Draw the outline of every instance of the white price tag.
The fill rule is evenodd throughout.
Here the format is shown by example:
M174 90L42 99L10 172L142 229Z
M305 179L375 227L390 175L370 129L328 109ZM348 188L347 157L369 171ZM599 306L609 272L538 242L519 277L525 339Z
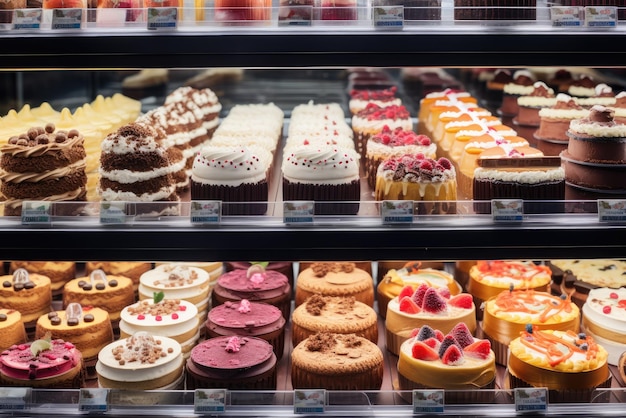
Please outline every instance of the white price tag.
M148 18L147 28L150 30L177 29L178 13L178 9L174 7L160 7L158 8L148 8L147 12Z
M30 403L31 392L31 388L16 388L2 387L0 390L0 411L6 411L25 410L28 403Z
M563 26L583 26L583 9L580 7L571 6L573 7L567 7L551 6L550 9L550 17L552 22L552 26L558 27Z
M316 389L314 390L294 390L294 413L297 414L324 413L326 402L326 391L322 389Z
M15 9L13 15L13 29L18 30L39 29L41 24L42 18L42 9Z
M414 208L414 201L406 200L386 200L381 202L381 216L383 224L409 224L413 222Z
M385 30L402 30L404 23L404 6L398 5L393 6L373 6L373 24L376 29Z
M21 220L23 225L51 225L51 210L52 206L51 202L45 201L24 201L22 205Z
M278 21L278 26L311 26L312 22L313 8L310 4L310 0L290 0L288 5L283 6L282 4L279 8Z
M491 211L494 222L522 222L523 218L523 200L519 199L500 199L491 201Z
M588 6L584 8L585 22L585 26L590 27L604 27L611 28L617 26L617 8L609 6Z
M83 9L79 8L69 8L65 9L56 9L52 10L52 18L51 29L63 30L74 29L80 29L82 25L83 15Z
M208 224L215 225L220 223L221 219L221 201L191 201L190 220L192 224L200 224L204 225Z
M313 223L315 208L315 201L288 201L283 203L283 222L286 224L309 224Z
M100 202L100 224L125 224L127 221L127 206L126 202Z
M545 412L547 409L548 392L547 388L514 388L515 408L516 412L527 412L534 413Z
M81 389L79 395L79 411L96 412L107 412L109 409L108 399L109 391L108 389L98 388L94 388L92 389Z
M194 414L216 414L225 412L226 389L197 389L194 393Z
M415 390L412 392L413 406L413 414L423 414L444 413L444 404L445 395L443 390Z
M600 222L612 222L617 223L626 222L626 200L612 199L601 199L597 201L598 207L598 216Z

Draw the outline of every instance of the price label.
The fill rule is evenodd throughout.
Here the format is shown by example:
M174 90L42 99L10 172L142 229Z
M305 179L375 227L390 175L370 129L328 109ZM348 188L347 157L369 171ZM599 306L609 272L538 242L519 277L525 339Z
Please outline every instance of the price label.
M619 223L626 222L626 200L612 199L607 200L601 199L597 201L598 207L598 216L600 222L610 222Z
M52 10L52 18L51 29L63 30L74 29L80 29L82 24L83 16L83 9L79 8L69 8L65 9L56 9Z
M128 207L126 202L100 202L100 224L125 224L128 218L126 212Z
M178 13L178 9L174 7L159 7L157 8L148 8L147 12L148 16L147 28L150 30L177 29Z
M398 5L393 6L373 6L373 22L375 29L384 30L402 30L404 23L404 6Z
M315 205L314 201L288 201L283 203L283 222L286 224L313 224Z
M548 393L547 388L517 388L514 390L515 408L516 412L533 412L531 413L545 412L547 408Z
M596 6L588 6L584 8L585 26L594 28L603 27L611 28L617 26L617 7L603 6L600 7Z
M501 200L491 200L491 211L494 222L522 222L523 218L523 200L519 199L505 199Z
M97 388L92 389L81 389L79 395L79 411L96 412L107 412L109 409L108 399L109 393L109 389Z
M583 14L584 10L580 7L565 7L551 6L550 9L550 15L552 26L558 27L565 26L571 27L572 26L583 26Z
M413 408L413 414L421 414L444 413L444 390L415 390L412 392Z
M13 29L17 30L40 29L42 17L42 9L15 9L13 15Z
M206 413L214 414L226 412L225 411L226 389L197 389L194 393L194 413L199 414L208 414Z
M279 7L278 22L278 26L311 26L312 23L313 7L305 4L310 3L310 0L290 0L288 5Z
M4 387L0 389L0 411L8 411L25 410L27 406L30 402L31 394L31 388L10 388Z
M210 224L212 225L219 224L221 220L221 201L191 201L190 218L191 224L198 224L203 225Z
M24 201L22 205L21 220L23 225L51 225L51 210L52 206L51 202L45 201Z
M413 222L414 208L414 201L398 200L386 200L381 202L381 216L383 224L409 224Z
M318 389L314 390L294 390L294 414L300 414L323 413L325 409L326 401L326 391L322 389Z

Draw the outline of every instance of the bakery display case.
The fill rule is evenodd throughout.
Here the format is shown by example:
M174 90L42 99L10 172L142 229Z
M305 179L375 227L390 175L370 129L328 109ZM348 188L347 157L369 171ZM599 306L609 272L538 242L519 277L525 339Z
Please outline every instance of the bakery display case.
M339 25L314 20L310 26L280 26L278 6L271 10L269 24L223 25L211 6L199 11L184 5L177 30L147 30L144 23L127 22L120 28L87 21L80 30L57 30L44 27L37 31L4 29L0 34L0 103L3 126L9 111L48 102L55 110L66 107L73 110L102 96L111 97L122 92L136 96L143 113L162 105L168 93L189 82L215 89L223 106L219 116L223 120L236 104L273 102L285 112L285 127L289 126L292 108L312 100L318 103L335 102L348 111L349 94L355 83L374 88L397 86L415 122L425 90L471 88L495 114L497 109L471 80L477 68L533 69L552 74L560 67L595 75L615 86L626 86L620 54L625 33L620 22L614 28L576 28L551 25L548 4L539 1L532 20L483 20L479 17L454 19L453 3L443 0L437 13L431 13L436 2L429 2L423 14L407 14L414 17L399 31L377 30L365 10L357 10L355 23L343 13ZM570 259L626 259L626 225L622 222L599 221L596 200L582 198L553 203L558 209L525 214L521 222L497 222L464 196L440 213L423 203L409 223L389 224L381 218L379 205L362 175L363 190L355 214L317 214L310 223L296 224L286 222L279 184L271 185L264 215L226 215L216 224L194 224L190 219L192 207L188 194L173 216L143 216L140 205L124 215L124 224L106 224L100 217L102 208L97 200L77 205L78 216L72 214L75 203L57 204L49 222L42 224L24 222L18 217L0 216L0 247L4 261L77 261L82 269L86 261L204 262L210 260L358 261L373 262L374 273L387 260L420 260L436 262L452 273L461 271L459 265L474 260L516 259L539 260ZM368 415L386 417L413 415L410 391L397 391L397 357L386 352L382 389L367 391L326 391L325 416ZM105 416L197 416L195 393L189 390L153 391L110 391ZM294 392L289 379L290 355L279 359L277 391L229 391L224 416L301 416L294 409ZM28 416L63 416L83 414L81 390L52 388L0 392L0 413ZM622 416L625 393L615 367L612 387L597 390L587 402L550 403L546 416ZM517 416L512 391L502 385L484 390L490 398L446 404L444 416ZM445 76L432 85L408 83L406 76L416 70ZM384 347L384 319L379 317L379 346ZM275 157L272 178L281 178L279 157ZM291 337L288 321L284 352L289 354ZM569 288L557 282L552 293ZM504 369L499 369L498 382L504 382ZM387 78L366 77L383 72ZM202 16L201 25L189 16ZM356 82L354 74L367 75ZM369 9L358 3L356 8Z

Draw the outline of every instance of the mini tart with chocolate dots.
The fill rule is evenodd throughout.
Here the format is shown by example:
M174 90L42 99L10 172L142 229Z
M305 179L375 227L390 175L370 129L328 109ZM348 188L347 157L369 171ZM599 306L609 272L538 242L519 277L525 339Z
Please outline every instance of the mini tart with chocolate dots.
M57 338L72 342L82 353L86 363L96 359L99 351L114 340L110 318L108 312L100 308L88 306L82 306L77 303L70 303L65 311L53 311L45 315L40 316L37 322L35 334L36 338L43 338L48 332L53 338Z
M78 303L84 306L91 306L103 309L109 313L111 319L115 324L119 319L121 310L135 301L134 292L132 280L123 276L106 275L102 270L96 270L88 277L82 277L70 281L65 285L63 295L63 305L67 307L72 302Z
M156 336L146 332L139 332L127 338L116 341L106 346L100 351L96 365L99 386L104 388L144 390L165 389L179 389L183 379L183 358L180 344L174 340L166 337Z
M50 279L45 276L37 274L29 274L25 269L18 269L11 275L0 276L0 299L4 308L9 309L13 309L21 313L22 321L28 328L34 325L35 321L42 315L48 313L51 309L51 304L52 296Z
M51 280L51 286L53 293L61 290L67 281L74 279L76 275L76 263L63 261L59 262L43 261L45 262L25 261L12 261L10 264L10 273L12 273L19 268L25 268L30 274L34 273L43 275L47 277Z
M147 332L153 335L172 338L180 344L184 355L188 354L199 338L199 326L198 312L195 305L185 300L165 298L164 292L157 292L152 299L145 299L124 308L121 313L120 328L120 337L125 338L140 332Z

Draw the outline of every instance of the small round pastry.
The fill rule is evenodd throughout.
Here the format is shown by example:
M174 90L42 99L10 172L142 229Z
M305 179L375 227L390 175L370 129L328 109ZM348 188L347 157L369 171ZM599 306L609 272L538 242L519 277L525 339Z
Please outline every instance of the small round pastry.
M289 318L291 306L291 289L286 276L276 271L270 270L266 270L260 265L256 264L251 266L248 270L234 270L221 275L212 292L212 302L214 307L227 301L235 302L245 299L256 302L263 302L278 307L281 311L284 318Z
M427 325L415 330L414 336L404 342L401 346L398 363L398 390L410 390L428 388L434 388L464 391L459 393L446 393L446 402L450 401L447 396L455 397L480 398L481 394L475 390L483 388L488 389L494 389L496 374L495 355L491 349L489 341L473 337L463 323L455 325L451 332L445 335L440 331L434 329ZM493 396L493 393L484 393L484 396Z
M23 344L14 345L0 353L0 386L11 386L54 389L74 388L78 389L84 387L84 366L81 353L73 344L59 339L51 340L47 338Z
M264 303L252 302L245 299L237 302L228 301L211 309L208 314L208 318L206 322L206 330L208 338L213 338L221 336L251 336L263 339L272 345L275 354L278 359L282 358L284 347L284 334L286 321L278 307Z
M390 300L398 296L403 289L408 285L412 286L416 289L420 284L424 283L432 287L441 288L448 288L450 295L455 295L461 293L462 289L459 283L455 281L453 276L444 270L437 268L424 267L423 262L414 261L405 263L401 268L389 269L377 286L377 297L380 315L384 318L387 312L387 306Z
M209 274L209 292L211 291L220 276L224 273L224 269L226 268L225 263L221 262L213 262L209 261L207 262L159 262L155 263L155 267L159 267L163 264L174 264L191 267L197 268L201 269L205 271Z
M48 277L37 274L30 274L24 269L17 269L12 276L10 275L0 277L0 299L4 308L16 310L20 312L27 331L31 328L34 328L35 323L40 316L50 312L52 299L51 283Z
M291 356L292 365L291 372L292 387L300 389L324 388L328 390L379 390L382 384L383 376L383 355L379 347L367 339L350 334L317 333L300 342L293 350Z
M107 275L122 276L130 278L133 282L133 286L136 292L138 288L140 276L152 268L152 263L144 262L110 262L90 261L85 264L86 273L88 276L92 272L98 269L104 271Z
M507 365L509 343L520 335L526 328L527 324L535 325L539 329L565 330L579 331L580 317L580 312L577 306L573 303L568 295L556 296L549 293L529 290L506 290L485 302L484 309L482 329L485 337L491 341L492 347L496 355L496 362L503 365Z
M225 388L231 390L275 390L277 385L276 363L277 361L271 345L263 339L254 337L226 336L207 339L193 348L191 355L186 364L187 389L208 388Z
M108 344L114 341L113 332L108 312L100 308L84 307L77 303L70 303L64 311L53 311L38 318L36 328L35 337L39 339L43 338L48 334L55 339L62 339L66 341L71 341L82 354L86 366L93 366L100 350Z
M572 331L540 330L533 326L529 326L519 337L510 342L509 349L508 372L509 384L511 388L524 387L545 387L549 389L549 402L590 402L596 388L608 388L611 384L611 376L607 362L608 358L608 352L590 336L583 333L579 334Z
M184 357L187 356L200 337L198 314L196 306L186 300L172 299L163 299L164 293L156 293L154 299L145 299L124 308L121 313L119 326L120 330L120 338L127 338L139 332L147 332L151 335L171 338L179 343Z
M374 343L378 344L378 320L377 315L373 308L361 302L355 300L353 296L344 297L340 296L329 296L313 295L295 309L292 314L292 342L294 346L310 336L319 332L326 332L340 334L353 334L365 338Z
M374 290L373 279L371 275L362 269L356 268L354 263L348 262L319 262L313 264L308 268L300 272L296 280L295 305L298 306L306 301L310 297L316 294L327 296L354 296L356 300L373 308L374 296Z
M123 276L107 275L101 270L92 271L88 277L83 277L72 280L65 285L63 295L63 304L65 308L71 303L78 303L82 306L91 306L101 308L108 312L114 329L117 328L121 310L135 301L132 280Z
M582 307L582 326L584 331L589 335L608 352L608 363L612 365L618 365L621 354L626 351L626 288L614 288L603 287L590 290L585 303Z
M450 332L459 323L464 323L472 334L476 331L476 311L472 296L466 293L462 293L452 296L446 287L433 287L423 282L415 289L408 284L398 296L391 300L387 306L387 311L385 324L387 349L394 354L398 355L403 342L410 338L413 330L424 325L429 325L445 333Z
M20 312L13 309L0 308L0 350L7 349L13 345L27 343L27 338L24 324Z
M48 277L51 282L51 287L53 294L60 294L65 283L75 278L76 274L76 262L45 262L23 261L12 261L10 264L10 273L14 273L17 269L22 268L26 269L30 274L39 274Z
M200 320L204 320L209 307L209 274L205 270L187 265L175 263L159 265L153 269L143 274L140 279L139 292L139 300L152 299L155 293L164 292L167 299L178 299L188 301L196 306Z
M141 390L167 390L182 389L184 382L184 362L180 344L174 340L166 337L155 337L145 332L140 332L130 337L116 341L108 345L100 351L96 365L96 371L98 375L98 385L103 388Z

